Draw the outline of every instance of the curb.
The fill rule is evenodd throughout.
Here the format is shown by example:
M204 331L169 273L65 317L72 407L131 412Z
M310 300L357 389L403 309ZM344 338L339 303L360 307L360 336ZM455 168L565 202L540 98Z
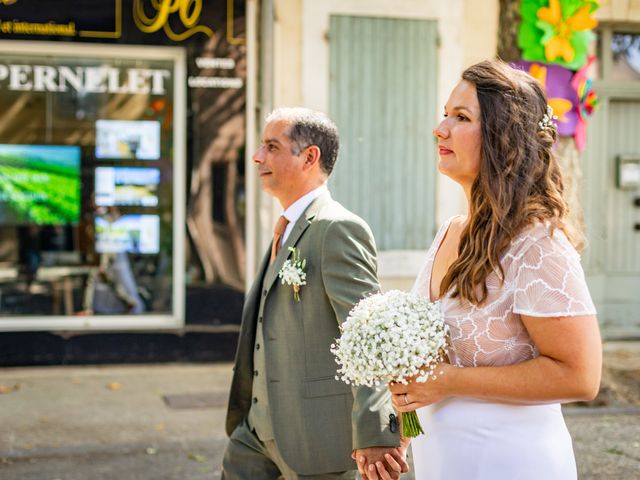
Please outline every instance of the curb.
M139 443L114 445L100 445L72 446L56 448L50 447L16 450L0 450L0 459L17 460L23 459L69 457L101 454L116 455L146 454L153 455L169 450L178 451L187 449L192 450L196 449L206 451L218 448L220 444L226 444L227 439L226 436L215 436L217 437L204 438L193 440L189 440ZM147 449L154 449L149 453Z
M563 415L568 416L594 416L617 415L640 415L640 406L631 406L609 407L563 407L562 410Z

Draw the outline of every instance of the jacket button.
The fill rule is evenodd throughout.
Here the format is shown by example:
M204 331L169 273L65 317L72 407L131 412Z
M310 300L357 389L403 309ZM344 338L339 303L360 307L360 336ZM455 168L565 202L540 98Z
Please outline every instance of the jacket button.
M263 295L265 298L267 294L267 290L265 288L263 291Z
M260 344L258 344L260 343L256 344L256 350L259 350L260 348Z
M263 317L261 316L259 316L258 321L260 323L262 323L263 319Z
M254 370L253 374L255 375L253 376L258 376L258 371L256 370Z
M396 415L390 413L389 418L389 428L391 433L396 433L398 430L398 421Z
M258 400L255 396L253 399L253 403L255 404L259 401Z

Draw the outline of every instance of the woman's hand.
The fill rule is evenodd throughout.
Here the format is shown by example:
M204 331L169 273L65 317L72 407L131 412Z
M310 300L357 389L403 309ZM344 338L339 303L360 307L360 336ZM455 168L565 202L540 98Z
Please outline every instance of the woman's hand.
M407 380L411 381L408 385L391 382L388 387L392 395L392 402L395 408L399 412L409 412L417 409L440 401L452 395L453 378L456 368L447 363L441 363L435 368L434 373L437 379L430 378L424 383L416 382L414 377Z
M409 472L409 466L406 460L407 450L411 442L410 438L400 437L400 446L394 449L394 452L384 454L385 463L379 460L371 463L365 456L359 455L355 450L351 457L357 461L359 471L365 480L394 480L399 478L404 473Z
M368 480L394 480L399 478L402 473L401 466L397 462L392 455L386 453L385 458L389 468L388 470L384 463L380 461L369 464L368 468L365 470L366 474L362 476Z

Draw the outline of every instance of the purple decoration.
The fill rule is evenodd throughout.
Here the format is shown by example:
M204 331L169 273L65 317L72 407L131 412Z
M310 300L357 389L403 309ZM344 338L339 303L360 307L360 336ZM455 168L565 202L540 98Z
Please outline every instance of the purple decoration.
M573 136L579 119L577 108L579 101L578 95L572 86L571 82L574 72L558 65L520 60L511 64L515 68L525 71L542 83L544 80L544 86L548 99L549 103L554 109L554 114L559 117L557 121L559 135L564 136ZM562 111L564 106L569 104L561 100L569 101L571 105L567 111Z

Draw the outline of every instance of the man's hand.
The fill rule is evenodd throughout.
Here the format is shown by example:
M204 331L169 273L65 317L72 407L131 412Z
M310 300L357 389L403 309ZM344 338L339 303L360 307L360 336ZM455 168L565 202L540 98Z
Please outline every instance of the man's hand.
M401 447L373 447L355 450L351 457L355 459L360 473L364 479L374 479L395 480L399 479L401 474L409 471L409 467L406 461L406 451L409 444L409 440L401 439Z

